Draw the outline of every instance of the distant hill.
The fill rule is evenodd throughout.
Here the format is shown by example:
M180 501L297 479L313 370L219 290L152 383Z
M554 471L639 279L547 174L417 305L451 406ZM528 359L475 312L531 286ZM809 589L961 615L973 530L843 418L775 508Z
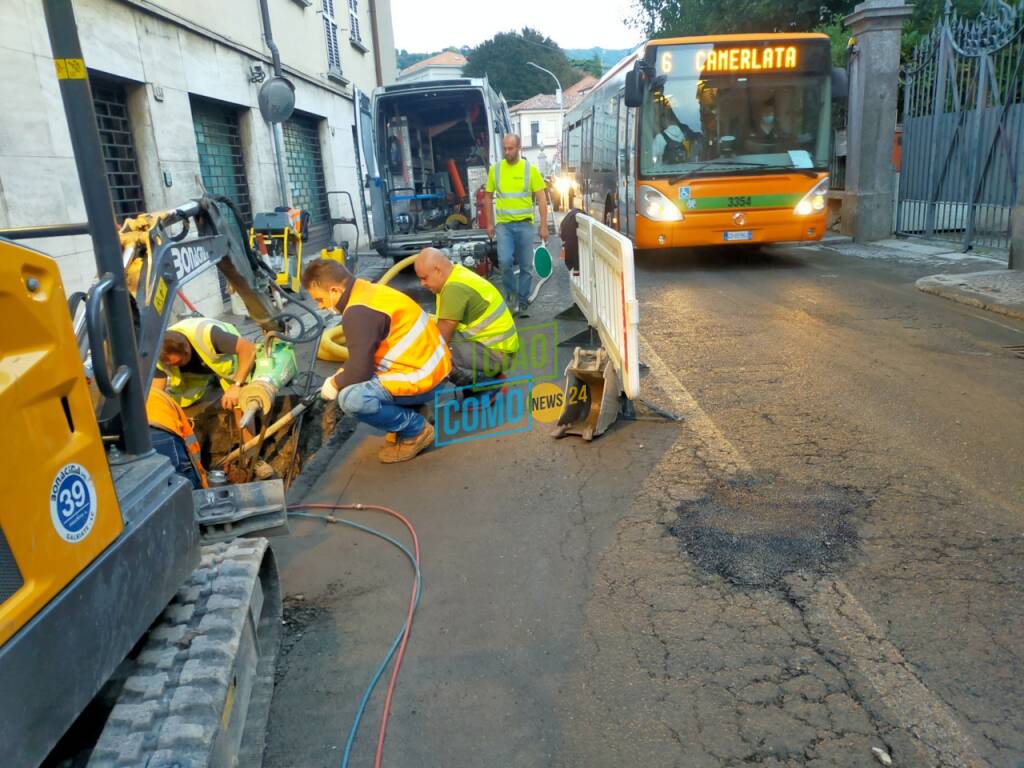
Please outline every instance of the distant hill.
M596 54L601 62L604 69L606 70L634 50L630 48L617 50L595 47L587 49L565 49L566 56L570 59L592 59Z

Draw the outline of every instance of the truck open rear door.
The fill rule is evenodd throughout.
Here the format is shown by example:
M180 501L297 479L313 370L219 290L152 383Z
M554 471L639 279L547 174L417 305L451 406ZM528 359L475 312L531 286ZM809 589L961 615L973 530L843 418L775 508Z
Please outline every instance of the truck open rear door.
M356 113L355 128L359 168L364 190L364 211L369 219L366 223L372 246L379 249L383 247L387 234L387 224L388 220L386 183L380 171L377 158L374 124L375 126L374 104L369 96L355 88L355 103Z

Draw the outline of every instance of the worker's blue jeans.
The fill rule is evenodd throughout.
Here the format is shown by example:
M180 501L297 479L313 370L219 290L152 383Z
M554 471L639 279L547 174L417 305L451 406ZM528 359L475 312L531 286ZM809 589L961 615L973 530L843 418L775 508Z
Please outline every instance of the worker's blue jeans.
M532 281L532 260L535 228L532 221L518 221L514 222L496 224L496 236L499 263L501 267L503 288L511 310L515 311L515 299L518 298L519 305L524 307L528 304ZM518 291L514 272L514 264L519 266Z
M202 487L197 473L191 462L187 448L183 440L179 437L159 428L150 426L150 432L153 449L158 453L162 454L171 460L174 470L192 483L193 489L198 489Z
M341 390L338 397L338 405L343 412L378 429L396 433L399 439L410 439L419 435L425 427L425 419L412 407L433 401L434 390L414 396L396 397L387 391L376 376L370 380L348 386Z

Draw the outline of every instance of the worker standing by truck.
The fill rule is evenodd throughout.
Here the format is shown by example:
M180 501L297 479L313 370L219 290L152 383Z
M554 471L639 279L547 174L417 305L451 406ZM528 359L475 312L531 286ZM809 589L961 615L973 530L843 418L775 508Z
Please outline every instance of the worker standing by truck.
M326 379L320 392L325 400L336 400L342 411L393 436L378 453L381 463L396 463L412 459L434 442L434 429L415 408L434 399L434 391L451 372L451 353L437 326L422 308L406 295L390 287L355 278L340 262L317 258L308 264L302 275L302 284L321 308L341 316L349 353L345 367Z
M503 138L503 160L491 167L485 189L487 211L494 204L496 223L488 223L488 234L491 239L496 239L503 284L509 306L515 314L523 314L528 306L532 283L531 269L534 238L534 202L535 196L540 213L540 240L546 243L548 236L548 212L544 181L539 170L531 165L525 157L521 157L521 138L516 134L506 134ZM518 286L514 273L514 265L519 267Z
M418 255L413 268L421 283L436 296L436 321L441 335L451 348L453 369L450 378L458 387L498 379L511 368L520 343L513 317L500 293L491 282L461 265L454 264L437 248L425 248Z

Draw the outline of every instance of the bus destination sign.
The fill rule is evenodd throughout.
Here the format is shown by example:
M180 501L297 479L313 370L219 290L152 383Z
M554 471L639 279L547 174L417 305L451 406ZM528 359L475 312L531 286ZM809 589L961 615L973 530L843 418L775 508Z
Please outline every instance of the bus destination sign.
M798 66L798 50L796 46L746 47L695 51L695 68L697 72L747 72L770 71L789 71L796 70Z

